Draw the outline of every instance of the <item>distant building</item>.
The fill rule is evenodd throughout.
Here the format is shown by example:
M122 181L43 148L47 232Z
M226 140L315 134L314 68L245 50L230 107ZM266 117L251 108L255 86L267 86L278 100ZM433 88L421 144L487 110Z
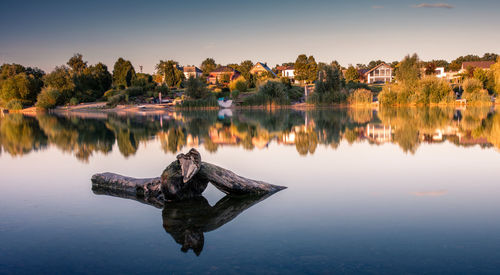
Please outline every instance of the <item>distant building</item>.
M184 67L183 68L183 72L186 79L189 79L190 77L197 78L202 76L202 70L201 70L195 66L186 66Z
M286 77L292 79L296 78L295 77L295 71L294 66L279 66L277 67L276 68L278 72L279 72L281 77Z
M240 72L230 67L226 66L220 66L213 71L209 73L208 81L210 84L214 84L223 82L226 80L232 81L239 77L241 74Z
M265 63L257 62L252 68L250 71L251 74L255 75L259 75L259 76L269 73L275 77L277 76Z
M495 64L495 61L473 61L471 62L463 62L462 65L460 72L459 70L460 73L464 73L468 70L472 69L481 68L479 69L489 70L492 65Z
M364 73L363 78L366 79L366 83L370 84L379 83L388 83L392 81L393 77L393 70L391 66L385 63L382 63L368 71Z
M447 81L452 83L457 81L460 77L458 72L445 72L445 68L443 67L437 67L435 70L435 76L438 78L443 79Z

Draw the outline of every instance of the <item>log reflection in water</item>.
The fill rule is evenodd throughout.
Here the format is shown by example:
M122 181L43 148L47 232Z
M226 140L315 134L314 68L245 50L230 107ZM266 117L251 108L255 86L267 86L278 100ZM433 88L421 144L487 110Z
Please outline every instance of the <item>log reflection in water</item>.
M163 226L166 232L170 234L176 242L182 246L180 251L188 252L191 248L196 255L200 255L204 245L204 233L215 230L234 219L240 214L249 208L271 196L273 194L257 195L235 196L227 195L218 201L214 206L210 206L206 198L201 196L187 200L167 202L162 200L152 200L142 196L137 196L123 190L106 189L93 186L92 189L95 194L100 195L105 195L135 200L139 202L153 206L157 208L163 208L162 214Z

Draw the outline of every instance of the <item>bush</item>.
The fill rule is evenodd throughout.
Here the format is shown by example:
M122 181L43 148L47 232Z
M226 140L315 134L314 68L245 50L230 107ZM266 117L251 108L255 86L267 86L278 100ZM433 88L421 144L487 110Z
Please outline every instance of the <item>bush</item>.
M5 105L6 109L11 110L21 110L23 109L23 105L22 101L17 99L12 99L14 100L11 100Z
M118 94L119 92L119 90L113 89L106 91L103 96L104 99L109 100L109 98L113 96Z
M235 90L231 92L231 97L233 100L238 98L240 94L239 90Z
M229 83L229 87L230 91L238 90L241 92L246 92L248 88L248 84L244 77L243 76L239 76L239 77Z
M179 106L183 108L197 108L210 107L214 107L218 106L218 104L217 100L214 95L212 95L202 99L196 99L184 100Z
M455 100L455 95L450 85L446 81L433 76L427 76L419 81L419 90L417 94L418 98L417 99L418 103L428 104L447 103L453 103Z
M143 95L144 91L142 87L138 86L131 86L133 87L128 87L126 90L126 94L130 96L128 97L135 97Z
M349 100L348 98L350 104L361 105L371 104L373 100L373 96L371 91L366 89L357 89L349 96Z
M319 105L327 105L337 103L344 103L347 99L347 92L343 87L343 83L341 77L341 73L336 67L326 66L321 77L316 83L314 92L308 97L308 102L312 104Z
M37 101L35 106L42 109L51 109L60 104L62 102L60 102L62 97L61 93L57 90L48 88L44 88L41 92L37 97Z
M79 100L76 98L74 97L70 99L69 104L72 106L78 105L79 104Z
M462 95L462 99L466 99L467 103L476 104L491 104L492 101L486 89L483 89L483 84L480 80L471 78L470 79L466 79L463 84L463 87L464 91Z
M119 93L108 98L107 102L107 106L112 107L116 107L118 104L123 103L128 101L128 95L123 91Z
M291 87L287 89L287 95L291 102L297 102L304 98L304 88L297 86L289 86ZM286 87L289 87L286 85L285 83Z
M206 83L201 80L197 78L190 77L185 83L186 89L186 95L193 99L201 99L206 97L210 94L209 93L206 87Z

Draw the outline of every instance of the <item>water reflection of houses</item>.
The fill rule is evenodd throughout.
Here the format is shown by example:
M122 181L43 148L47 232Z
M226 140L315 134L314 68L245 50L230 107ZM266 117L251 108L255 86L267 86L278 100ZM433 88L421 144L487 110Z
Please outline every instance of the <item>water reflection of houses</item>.
M376 143L379 144L387 142L392 142L392 137L393 131L392 126L389 125L387 126L383 124L377 123L370 124L370 123L366 125L366 138L371 141Z

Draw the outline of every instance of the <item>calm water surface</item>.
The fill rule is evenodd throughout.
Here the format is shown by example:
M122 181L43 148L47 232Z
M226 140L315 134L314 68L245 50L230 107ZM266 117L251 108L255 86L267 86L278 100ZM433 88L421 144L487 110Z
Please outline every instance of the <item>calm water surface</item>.
M420 273L446 274L497 273L500 267L500 114L489 108L413 108L380 110L354 109L291 111L175 112L167 115L124 117L115 115L83 114L76 116L41 115L33 117L12 114L0 117L0 274L129 273ZM289 187L262 201L228 199L212 186L206 190L203 199L170 205L163 210L134 200L105 195L92 191L90 179L93 174L108 171L135 177L157 177L179 152L187 152L192 147L198 148L204 160L232 170L241 175ZM203 241L191 247L185 245L193 235ZM228 214L232 218L216 225L210 223Z

